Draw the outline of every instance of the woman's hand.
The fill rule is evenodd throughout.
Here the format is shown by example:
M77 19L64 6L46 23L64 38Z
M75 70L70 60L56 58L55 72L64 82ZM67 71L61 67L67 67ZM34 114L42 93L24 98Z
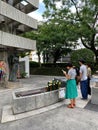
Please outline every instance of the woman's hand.
M63 74L66 75L66 71L62 70Z

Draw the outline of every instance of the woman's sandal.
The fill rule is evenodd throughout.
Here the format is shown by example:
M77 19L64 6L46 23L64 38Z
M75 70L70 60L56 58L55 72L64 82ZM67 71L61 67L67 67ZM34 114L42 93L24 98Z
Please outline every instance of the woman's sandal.
M76 105L77 104L73 104L74 108ZM69 105L71 105L70 103Z
M74 108L75 107L70 104L66 107L70 108Z
M74 108L76 105L77 104L73 104Z

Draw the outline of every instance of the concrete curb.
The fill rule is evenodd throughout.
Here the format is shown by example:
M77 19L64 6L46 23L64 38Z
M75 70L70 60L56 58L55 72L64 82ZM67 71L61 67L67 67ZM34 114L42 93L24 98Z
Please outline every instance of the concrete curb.
M1 123L4 123L13 121L25 118L36 115L40 114L44 112L46 112L59 107L65 105L65 101L61 101L63 102L59 102L55 104L51 105L50 106L38 109L23 113L15 115L13 115L12 107L9 105L3 107L2 112L2 116Z

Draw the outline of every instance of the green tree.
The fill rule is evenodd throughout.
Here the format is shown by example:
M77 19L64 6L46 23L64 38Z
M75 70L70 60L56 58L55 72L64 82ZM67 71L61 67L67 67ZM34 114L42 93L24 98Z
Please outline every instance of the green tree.
M58 0L44 0L44 2L46 6L46 12L44 13L44 17L51 18L52 20L55 16L55 21L57 17L58 20L59 18L59 21L68 22L69 30L67 35L71 37L73 42L79 39L80 39L82 44L88 49L89 49L94 52L94 53L96 57L96 61L98 64L98 41L97 28L98 24L97 20L98 16L98 0L61 0L62 4L61 8L58 9L56 5L56 2L58 2ZM72 12L72 9L74 9L74 12ZM61 16L63 20L61 21ZM70 41L70 39L67 40ZM65 28L66 30L66 25Z
M84 59L86 63L93 64L94 64L94 56L95 56L93 52L90 50L85 48L83 49L74 50L71 54L71 60L75 66L79 66L79 61L80 59Z
M53 58L53 63L57 63L55 62L63 55L67 54L68 50L70 51L72 50L67 47L72 46L71 42L69 45L67 42L66 42L68 38L67 36L67 32L65 35L65 29L64 31L60 31L63 29L61 24L56 24L54 20L44 23L40 26L38 28L37 32L34 31L26 33L22 36L33 39L37 41L37 52L39 59L39 63L40 61L40 55L42 51L43 53L43 54L45 58L44 57L44 62L48 62L49 58L53 57L51 58Z
M53 58L53 63L57 63L55 62L63 55L67 54L68 53L68 49L70 53L71 49L69 47L73 46L74 45L74 41L73 43L71 42L68 43L67 38L68 40L67 30L66 32L63 28L63 25L56 22L55 19L51 19L53 20L50 20L42 25L41 30L41 37L43 37L44 49L48 55L48 60L50 56L51 57Z
M38 58L38 61L41 67L41 65L40 58L41 60L40 56L43 49L42 50L43 46L42 48L43 44L41 41L42 41L41 36L41 34L40 36L37 30L35 31L36 30L33 31L24 33L24 34L21 35L24 37L29 38L35 40L36 40L36 45Z

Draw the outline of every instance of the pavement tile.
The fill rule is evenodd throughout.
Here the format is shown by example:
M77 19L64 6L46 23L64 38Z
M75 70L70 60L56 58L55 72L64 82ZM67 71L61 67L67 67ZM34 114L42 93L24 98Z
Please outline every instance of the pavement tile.
M1 124L3 121L3 123L15 120L15 116L14 116L12 111L11 106L4 106L2 111L2 115Z
M23 113L19 114L13 115L11 106L4 106L2 112L2 118L1 123L3 123L17 120L21 119L35 115L40 114L44 112L49 111L53 109L57 108L65 104L65 102L58 102L58 103L42 108L38 109Z
M9 88L10 89L1 88L0 91L0 105L1 109L3 106L2 113L2 117L0 126L0 130L7 130L5 129L12 130L46 130L46 126L47 128L47 130L59 130L63 129L70 130L93 130L98 130L98 105L92 105L90 101L91 97L89 96L88 100L81 100L81 94L78 86L78 94L79 94L76 101L76 108L74 109L66 109L66 106L69 102L69 100L65 100L56 104L54 104L50 106L39 109L38 109L24 113L13 115L13 113L11 107L11 102L12 98L11 95L12 91L19 89L26 90L29 88L37 88L45 86L47 86L47 82L52 80L55 76L32 76L28 79L22 79L19 84L19 86L17 86L18 84L18 82L14 84L13 82ZM24 122L25 120L25 124Z

